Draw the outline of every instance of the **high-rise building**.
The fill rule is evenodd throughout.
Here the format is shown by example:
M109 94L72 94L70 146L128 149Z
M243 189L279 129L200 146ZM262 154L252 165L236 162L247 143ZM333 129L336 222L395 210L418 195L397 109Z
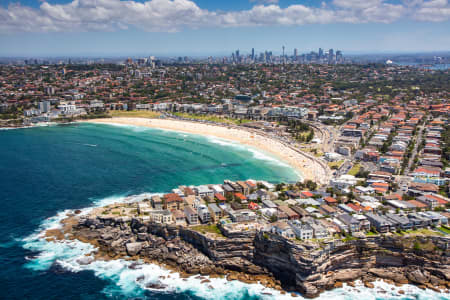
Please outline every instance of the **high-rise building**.
M45 87L45 91L46 95L54 95L55 91L55 89L53 87L49 86L47 87Z
M251 57L252 60L256 59L255 58L255 52L254 48L252 48Z
M294 50L294 60L297 60L298 54L298 50L296 47Z
M323 55L324 53L322 48L319 48L319 52L318 53L319 59L323 58Z
M336 53L336 61L341 62L343 59L342 51L341 50L337 50Z
M328 56L329 61L333 61L334 59L334 51L333 49L329 49Z
M41 113L46 113L50 111L51 110L51 106L50 101L42 101L40 102L39 103L39 109Z

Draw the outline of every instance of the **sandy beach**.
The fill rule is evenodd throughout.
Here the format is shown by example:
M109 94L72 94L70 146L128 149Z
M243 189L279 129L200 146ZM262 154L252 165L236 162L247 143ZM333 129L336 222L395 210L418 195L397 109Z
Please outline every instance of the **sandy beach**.
M92 123L115 124L141 126L152 128L171 130L188 133L210 136L228 140L259 149L271 155L288 164L299 172L301 176L304 180L312 180L321 184L327 184L330 176L330 170L315 158L309 154L300 152L285 144L262 133L256 133L254 130L238 129L234 127L229 127L195 122L183 121L168 119L155 119L117 117L113 118L97 119L86 121Z

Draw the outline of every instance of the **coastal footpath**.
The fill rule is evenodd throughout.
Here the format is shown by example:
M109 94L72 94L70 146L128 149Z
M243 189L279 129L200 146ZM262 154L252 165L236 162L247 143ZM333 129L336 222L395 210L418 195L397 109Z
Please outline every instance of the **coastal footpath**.
M277 136L273 136L263 131L239 126L225 125L170 119L155 119L119 117L112 117L114 118L93 119L85 122L96 123L139 126L166 130L170 130L219 138L235 142L261 150L287 163L300 173L301 177L305 180L310 180L322 184L328 184L331 177L331 170L325 162L318 158L297 149L287 141L281 140Z
M138 218L128 218L101 214L101 207L86 215L74 215L62 221L64 225L63 230L51 230L46 233L48 241L67 239L76 239L93 245L98 249L94 257L87 257L79 263L89 263L96 259L110 260L123 258L132 260L158 264L181 273L184 278L197 275L214 277L225 276L229 280L238 280L248 283L257 283L286 292L299 292L306 297L317 297L321 292L342 286L343 282L353 286L355 280L362 280L367 288L373 287L372 282L378 279L397 285L410 284L448 294L450 286L450 238L429 236L403 237L392 235L369 236L325 243L290 240L263 230L235 230L231 227L218 224L218 232L211 232L202 227L189 227L172 224L161 224L143 221ZM152 283L147 288L158 289L163 287L156 283ZM205 277L203 283L208 284L209 280Z

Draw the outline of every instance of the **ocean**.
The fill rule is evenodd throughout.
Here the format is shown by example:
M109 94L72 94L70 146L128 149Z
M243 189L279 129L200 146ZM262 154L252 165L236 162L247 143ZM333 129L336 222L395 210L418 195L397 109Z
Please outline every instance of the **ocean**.
M254 284L250 285L238 282L228 282L224 279L211 279L212 290L195 278L183 280L177 274L153 265L142 265L137 269L128 267L130 263L122 260L85 262L86 254L92 250L92 246L75 241L62 243L48 242L39 234L45 229L57 227L61 219L69 212L80 208L84 213L94 207L116 202L139 199L128 196L149 193L164 193L180 185L192 185L221 182L225 179L259 179L274 182L294 182L300 176L286 164L265 153L220 139L133 126L118 126L82 123L66 125L0 131L0 197L2 206L0 210L0 299L258 299L290 297ZM379 282L376 289L367 289L361 286L355 289L348 286L321 294L323 299L450 299L449 295L443 295L409 286L398 288ZM159 281L168 287L163 290L145 290L145 283ZM406 291L405 295L397 294L400 289Z

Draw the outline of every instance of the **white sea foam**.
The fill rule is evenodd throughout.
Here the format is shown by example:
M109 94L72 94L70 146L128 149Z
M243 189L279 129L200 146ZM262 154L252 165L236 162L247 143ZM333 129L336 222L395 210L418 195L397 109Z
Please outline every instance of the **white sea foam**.
M263 160L270 163L280 166L288 168L292 168L289 165L277 158L269 154L267 154L260 150L250 146L245 146L239 143L219 138L215 137L212 137L208 136L208 141L212 143L227 147L232 147L243 151L247 151L251 153L252 153L253 158L257 159L258 160Z
M103 292L107 295L117 295L131 297L143 295L145 290L150 289L149 284L158 284L163 287L162 291L169 293L183 293L188 292L205 299L244 299L253 296L263 299L285 299L292 298L289 293L283 295L278 291L267 288L259 284L247 284L236 281L228 281L223 278L207 278L210 282L200 283L203 279L196 276L184 279L178 274L153 264L145 264L140 261L138 266L130 267L133 263L122 259L109 261L94 261L92 253L96 250L93 246L76 240L56 241L46 241L43 233L46 229L61 228L60 221L74 211L66 210L43 221L36 232L22 240L23 248L40 253L28 259L25 267L36 271L48 270L54 263L69 271L76 272L91 270L97 277L108 280L111 284ZM440 294L430 290L421 290L414 286L408 285L400 287L393 286L381 281L376 281L374 290L366 288L359 282L354 288L344 284L344 287L323 293L318 299L333 299L340 300L363 299L450 299L448 295ZM81 210L84 215L95 207L120 202L130 202L142 200L152 194L143 194L131 197L116 195L95 201L93 206ZM399 294L400 289L404 291L405 295Z

